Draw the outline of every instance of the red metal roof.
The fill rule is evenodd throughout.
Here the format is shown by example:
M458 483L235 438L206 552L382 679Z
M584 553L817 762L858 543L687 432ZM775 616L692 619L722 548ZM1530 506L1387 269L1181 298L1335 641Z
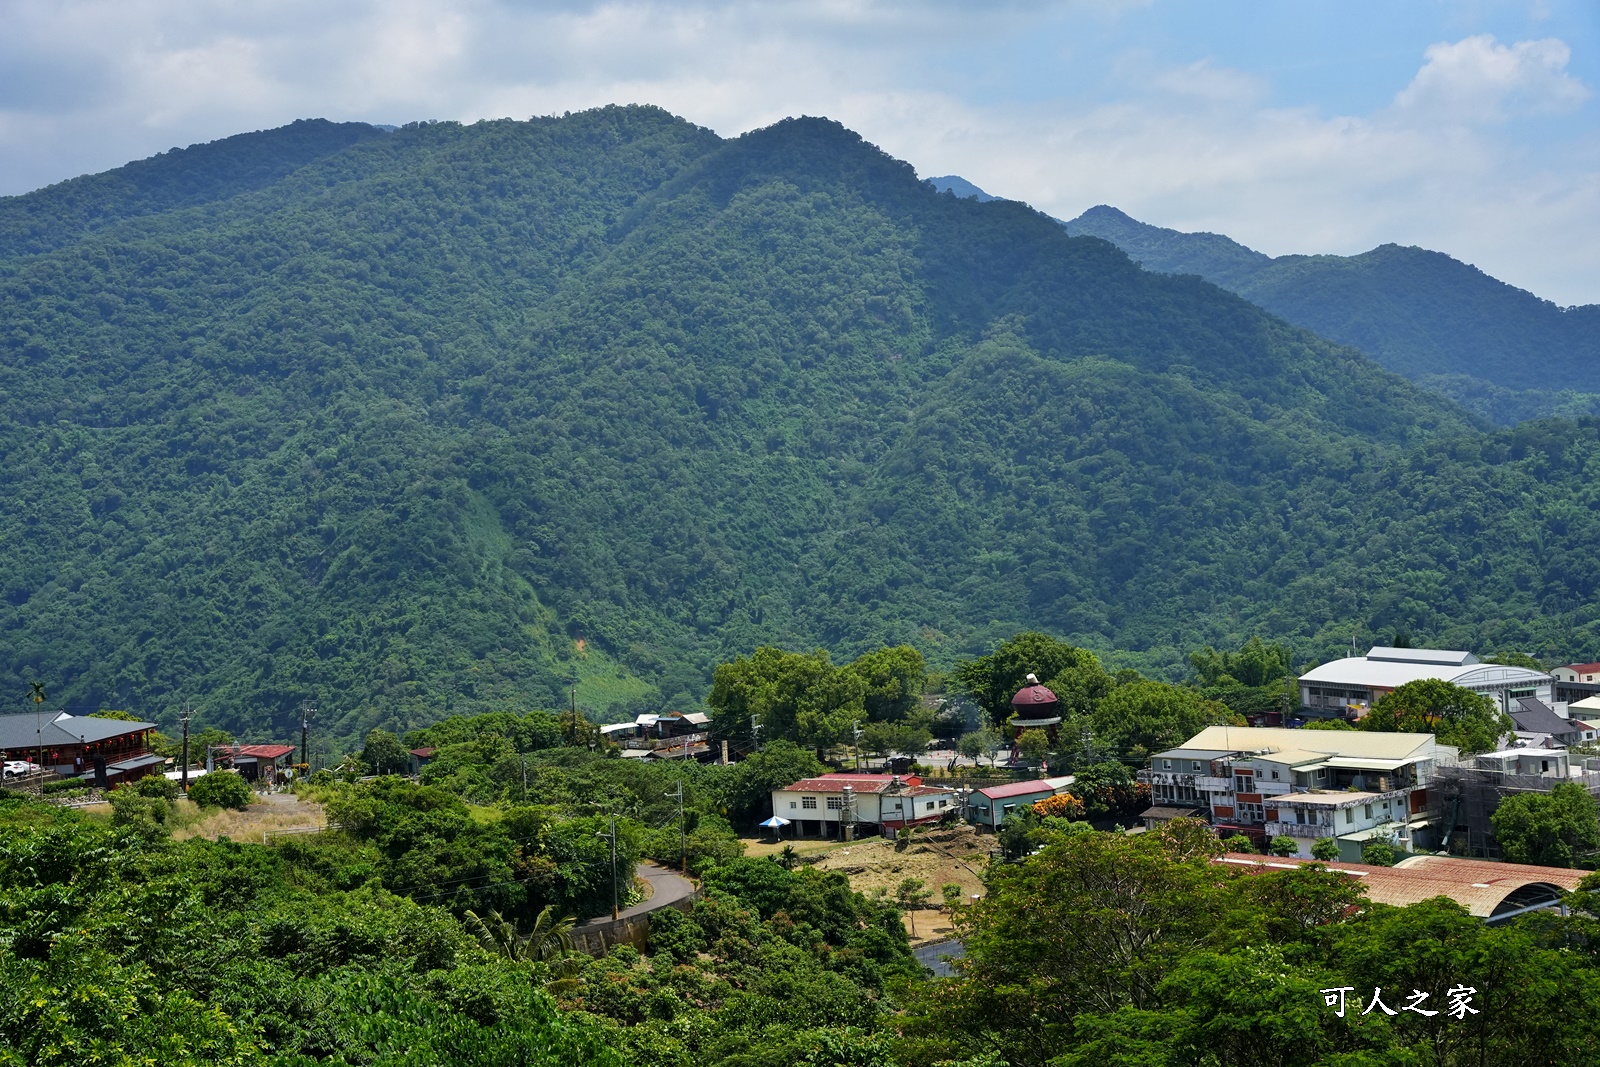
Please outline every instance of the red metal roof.
M1574 890L1588 871L1496 862L1429 855L1408 858L1395 868L1332 861L1321 865L1360 879L1370 900L1400 907L1443 895L1465 906L1473 916L1486 917L1515 890L1534 883L1550 884L1566 890ZM1282 858L1252 854L1228 853L1216 862L1265 869L1303 866L1317 861L1300 858Z
M1032 780L987 787L975 791L991 799L999 799L1038 792L1054 794L1054 788L1043 780Z
M1595 673L1600 672L1600 663L1587 663L1583 664L1574 664L1566 665L1567 669L1580 673Z
M238 755L255 757L259 759L278 759L295 751L294 745L248 744L239 746Z
M411 754L421 759L431 758L437 750L433 748L420 748L418 749L409 750Z
M913 788L921 784L921 779L915 776L897 776L885 774L826 774L821 776L804 779L784 787L784 791L815 792L840 792L846 784L858 793L881 793L897 781L902 786Z

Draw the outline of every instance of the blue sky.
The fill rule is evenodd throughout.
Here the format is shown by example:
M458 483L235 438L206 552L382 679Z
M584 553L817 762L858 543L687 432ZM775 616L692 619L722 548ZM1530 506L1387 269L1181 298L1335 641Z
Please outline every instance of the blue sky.
M0 195L15 194L162 150L312 116L380 122L542 115L613 102L653 102L730 137L795 113L833 116L927 175L952 173L1065 218L1104 202L1158 225L1223 232L1265 252L1358 252L1388 241L1440 249L1561 304L1600 302L1600 4L1597 0L1002 0L983 4L946 0L687 0L596 3L583 0L278 0L266 6L223 0L0 0Z

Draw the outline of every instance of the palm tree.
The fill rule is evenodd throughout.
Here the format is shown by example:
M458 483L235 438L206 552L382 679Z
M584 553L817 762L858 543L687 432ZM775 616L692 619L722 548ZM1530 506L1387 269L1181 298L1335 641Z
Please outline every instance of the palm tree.
M792 844L786 844L779 854L778 859L779 864L786 870L792 870L799 860L799 856L797 851Z
M577 985L581 963L570 933L576 919L571 916L557 917L555 905L547 905L539 914L529 935L525 938L519 936L514 925L492 909L485 920L469 909L462 924L485 950L512 960L543 963L552 975L543 986L553 994L570 990Z

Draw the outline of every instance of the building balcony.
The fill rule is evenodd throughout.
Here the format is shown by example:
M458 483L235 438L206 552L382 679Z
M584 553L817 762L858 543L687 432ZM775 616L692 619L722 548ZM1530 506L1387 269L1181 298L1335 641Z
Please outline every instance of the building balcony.
M1263 825L1268 837L1285 836L1300 839L1312 840L1324 837L1334 837L1336 832L1334 827L1326 825L1288 822L1268 822Z
M627 738L620 744L623 749L657 751L690 748L696 746L703 746L709 742L710 736L708 731L663 738Z

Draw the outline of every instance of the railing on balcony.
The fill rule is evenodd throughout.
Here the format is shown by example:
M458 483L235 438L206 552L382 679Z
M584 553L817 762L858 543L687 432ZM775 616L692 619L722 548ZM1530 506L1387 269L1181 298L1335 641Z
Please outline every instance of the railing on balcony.
M698 732L696 733L664 738L628 738L621 743L623 748L638 750L657 751L688 748L706 744L710 738L710 732Z

